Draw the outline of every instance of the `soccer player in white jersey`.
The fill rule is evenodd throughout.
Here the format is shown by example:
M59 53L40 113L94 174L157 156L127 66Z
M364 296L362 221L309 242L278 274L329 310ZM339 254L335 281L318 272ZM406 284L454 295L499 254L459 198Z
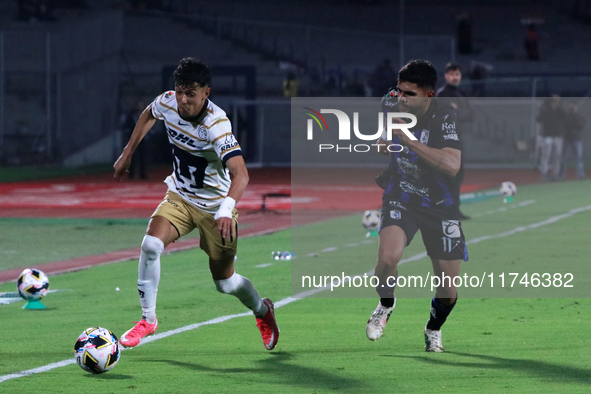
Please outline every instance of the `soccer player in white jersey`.
M193 58L184 58L174 72L175 91L168 91L159 96L143 111L123 152L114 165L114 177L120 180L129 168L132 155L138 145L157 120L164 121L173 154L173 173L164 180L169 188L164 199L152 216L142 243L138 274L138 288L143 315L139 323L121 336L120 341L124 347L138 346L141 339L156 332L158 325L155 311L158 285L160 277L160 256L166 246L198 227L200 234L200 246L209 257L209 265L216 288L220 292L233 295L254 313L266 349L271 350L277 345L279 333L274 314L274 304L268 299L262 299L249 280L233 271L237 240L237 213L235 207L248 184L249 178L240 147L232 133L231 126L225 112L209 100L211 74L207 66Z

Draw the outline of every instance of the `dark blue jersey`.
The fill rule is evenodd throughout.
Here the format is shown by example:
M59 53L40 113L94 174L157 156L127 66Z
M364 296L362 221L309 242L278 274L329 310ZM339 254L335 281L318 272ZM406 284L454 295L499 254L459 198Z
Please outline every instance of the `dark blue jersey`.
M422 159L414 152L404 146L401 152L392 153L388 172L390 176L384 194L384 199L397 201L434 215L450 219L455 219L459 211L459 187L454 176L447 175L437 170ZM417 119L417 125L410 130L420 142L432 148L439 149L447 147L461 150L461 146L456 128L457 118L452 107L432 99L429 107L423 116ZM387 109L392 112L401 112L396 104ZM394 137L392 143L400 144L398 137Z

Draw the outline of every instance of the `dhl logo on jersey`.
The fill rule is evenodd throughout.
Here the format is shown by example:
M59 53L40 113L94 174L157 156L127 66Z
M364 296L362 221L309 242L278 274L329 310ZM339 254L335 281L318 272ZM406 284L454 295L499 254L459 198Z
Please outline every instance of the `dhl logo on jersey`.
M185 144L196 149L201 148L195 144L198 143L193 139L188 136L187 136L168 127L166 127L168 133L171 139L179 142L180 143Z

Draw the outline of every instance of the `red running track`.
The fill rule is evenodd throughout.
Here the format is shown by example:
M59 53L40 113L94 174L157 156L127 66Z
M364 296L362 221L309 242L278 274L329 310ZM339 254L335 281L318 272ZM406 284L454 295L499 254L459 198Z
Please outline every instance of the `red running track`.
M267 169L249 169L250 183L238 206L241 224L246 228L241 232L242 236L252 236L281 230L294 225L300 225L369 209L377 209L381 204L381 190L373 181L380 171L372 169L343 169L295 170L292 186L292 171L288 168L271 168ZM148 218L163 198L167 186L162 181L168 174L167 170L150 172L150 181L115 181L110 174L71 177L49 180L0 184L0 217L52 217L75 218ZM466 192L499 186L502 181L511 180L517 185L538 182L539 174L532 170L511 171L503 170L466 171L466 180L461 192ZM44 264L37 267L49 275L83 269L100 264L137 259L139 255L139 247L131 249L93 256ZM198 240L181 240L167 247L168 252L198 247ZM21 269L0 271L0 283L15 280ZM291 197L269 197L266 201L266 208L279 214L261 211L263 195L268 193L291 194Z

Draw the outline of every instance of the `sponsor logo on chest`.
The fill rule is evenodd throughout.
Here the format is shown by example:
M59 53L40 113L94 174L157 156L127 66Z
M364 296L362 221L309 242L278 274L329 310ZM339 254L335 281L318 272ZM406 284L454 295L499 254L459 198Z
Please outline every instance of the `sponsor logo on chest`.
M449 134L456 133L456 126L455 122L450 122L452 123L442 123L442 131L444 131Z
M184 134L168 127L166 127L168 134L170 139L186 145L193 148L199 149L204 147L204 141L197 141L191 137Z

